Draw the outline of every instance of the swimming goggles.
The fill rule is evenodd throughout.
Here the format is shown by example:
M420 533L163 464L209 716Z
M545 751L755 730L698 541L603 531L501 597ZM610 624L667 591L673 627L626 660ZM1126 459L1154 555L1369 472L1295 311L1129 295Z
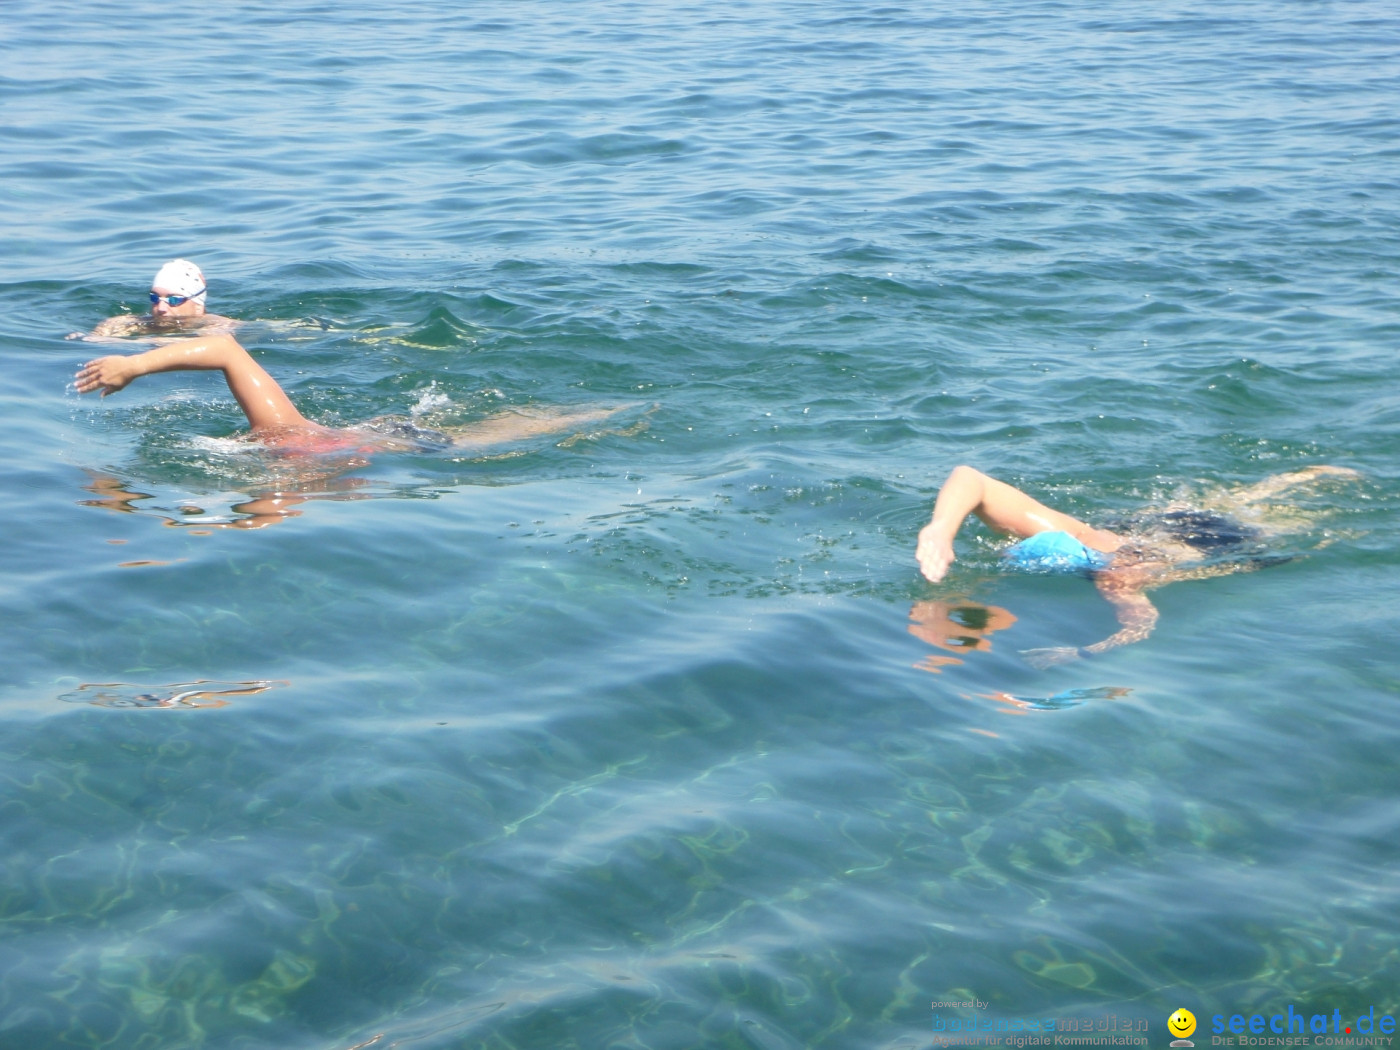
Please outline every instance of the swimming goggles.
M154 305L163 301L170 307L177 307L205 292L208 288L202 287L199 291L190 295L179 295L161 296L153 291L149 293L150 302Z

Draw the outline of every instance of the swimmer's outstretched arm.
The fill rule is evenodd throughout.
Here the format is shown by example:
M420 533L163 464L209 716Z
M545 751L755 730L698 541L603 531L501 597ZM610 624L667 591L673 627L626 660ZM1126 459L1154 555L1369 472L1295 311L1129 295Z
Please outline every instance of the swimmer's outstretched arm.
M1085 652L1097 654L1119 646L1135 643L1145 639L1153 632L1159 617L1159 612L1144 592L1151 574L1137 565L1119 570L1110 569L1095 574L1095 582L1102 596L1113 605L1121 629L1110 636L1084 648Z
M955 558L952 541L968 513L974 513L993 529L1024 538L1046 531L1065 531L1094 549L1107 552L1115 551L1121 542L1114 534L1092 528L1083 522L1045 506L1019 490L964 464L951 471L939 492L930 523L920 531L916 549L916 558L925 577L933 583L942 580Z
M209 336L179 340L136 355L101 357L88 362L76 375L76 387L80 394L100 390L103 397L118 391L140 376L161 372L191 370L218 370L223 372L230 390L247 417L253 431L292 427L315 427L295 407L282 389L231 335L214 334Z

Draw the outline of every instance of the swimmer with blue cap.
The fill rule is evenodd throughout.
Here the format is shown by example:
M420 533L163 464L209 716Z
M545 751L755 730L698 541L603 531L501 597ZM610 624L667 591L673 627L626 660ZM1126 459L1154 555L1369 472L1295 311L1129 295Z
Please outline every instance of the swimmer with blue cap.
M1002 553L1006 564L1021 571L1086 573L1114 608L1121 630L1087 648L1042 651L1041 665L1138 641L1151 634L1159 613L1144 591L1169 582L1250 571L1290 559L1267 554L1258 542L1287 528L1247 524L1228 513L1175 506L1126 519L1127 534L1099 529L1042 504L1025 493L964 464L952 470L937 496L931 521L919 533L915 556L925 577L932 582L942 581L955 559L953 540L967 516L973 513L994 530L1019 539ZM1360 475L1345 468L1320 465L1275 476L1229 495L1229 510L1243 510L1294 486L1326 476L1354 478Z
M955 558L951 542L968 514L975 514L993 529L1022 539L1005 553L1010 564L1033 571L1093 571L1107 568L1124 541L1117 534L1094 528L1070 516L1041 504L1025 493L964 464L953 470L940 490L931 522L920 531L916 554L923 575L933 583L942 580Z

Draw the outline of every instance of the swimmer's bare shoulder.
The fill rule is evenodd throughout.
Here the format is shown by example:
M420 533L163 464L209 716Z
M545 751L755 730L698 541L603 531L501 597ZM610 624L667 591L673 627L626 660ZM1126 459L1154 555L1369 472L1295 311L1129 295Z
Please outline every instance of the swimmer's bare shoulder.
M198 317L174 319L163 322L146 315L121 315L108 318L99 323L89 333L75 332L69 334L66 339L93 342L110 342L133 341L162 344L197 335L229 334L242 325L241 321L220 315L207 313Z

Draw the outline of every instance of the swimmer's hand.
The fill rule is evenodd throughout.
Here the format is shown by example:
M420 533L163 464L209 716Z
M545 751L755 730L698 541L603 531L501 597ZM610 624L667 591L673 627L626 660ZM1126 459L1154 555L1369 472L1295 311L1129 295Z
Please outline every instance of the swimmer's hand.
M919 532L915 555L923 575L931 582L937 583L944 578L955 559L951 539L943 535L943 531L931 523Z
M81 395L100 389L103 397L122 389L141 374L135 363L135 358L118 355L114 355L96 359L87 363L75 375L76 388Z
M1035 669L1040 670L1053 666L1069 662L1081 658L1081 651L1075 647L1047 647L1024 650L1019 651L1022 658Z
M96 343L119 344L127 344L128 341L112 335L105 335L94 332L90 333L74 332L65 336L65 340L77 340Z

